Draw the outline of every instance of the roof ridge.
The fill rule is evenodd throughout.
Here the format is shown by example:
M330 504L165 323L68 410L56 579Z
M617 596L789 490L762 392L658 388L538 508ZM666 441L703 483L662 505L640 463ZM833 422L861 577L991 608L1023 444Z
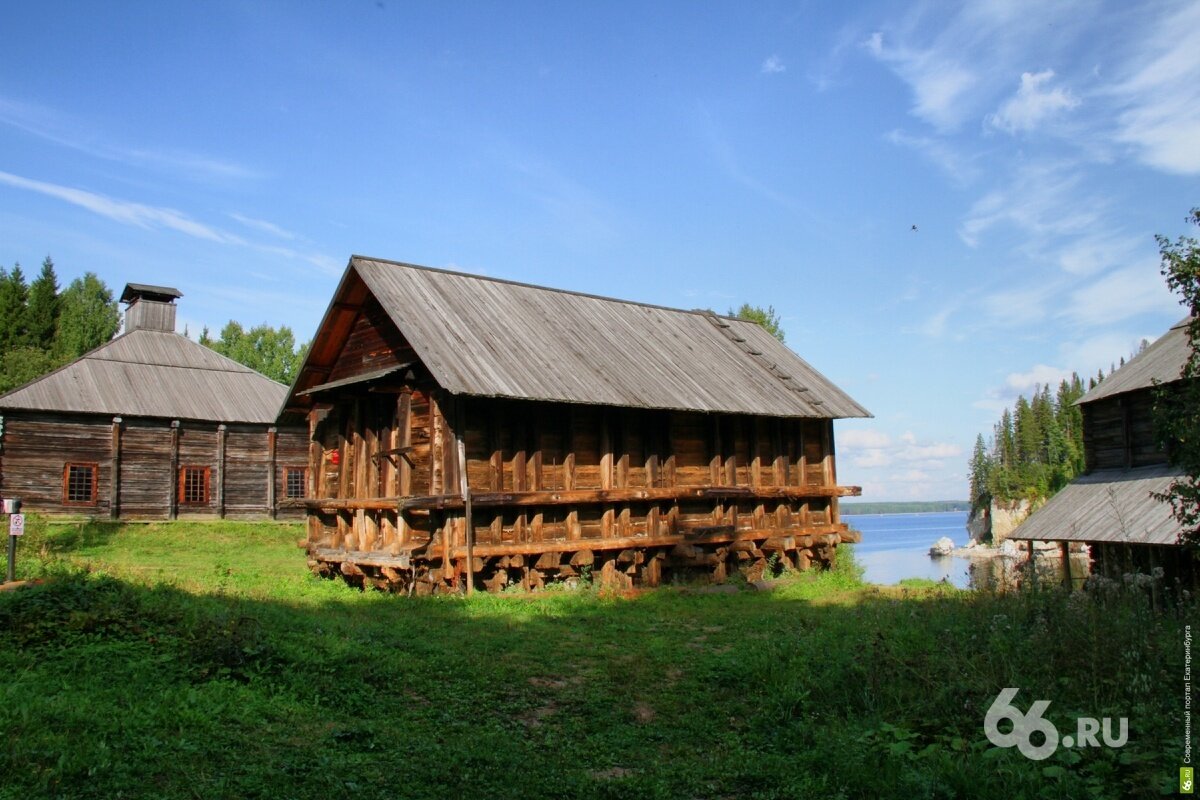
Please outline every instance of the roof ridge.
M647 302L624 299L581 291L557 288L515 280L436 267L432 267L394 260L356 254L351 256L351 265L356 259L428 272L432 272L531 289L552 293L568 295L621 304L702 316L713 315L719 318L734 320L739 318L732 316L718 314L710 309L686 309Z

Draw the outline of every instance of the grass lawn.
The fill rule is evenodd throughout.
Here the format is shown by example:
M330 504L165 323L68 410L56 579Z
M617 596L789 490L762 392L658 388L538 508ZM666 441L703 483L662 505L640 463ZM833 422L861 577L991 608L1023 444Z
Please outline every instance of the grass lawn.
M1183 742L1183 621L1196 607L1153 613L1142 595L1067 596L1055 590L995 597L933 587L887 590L861 585L851 569L795 577L769 593L706 594L681 586L622 597L579 591L410 599L360 591L307 575L298 526L265 524L49 525L36 520L21 547L20 577L43 576L45 583L0 595L0 797L312 798L599 797L725 798L864 797L1154 797L1176 786ZM989 744L982 717L1002 687L1020 687L1016 705L1025 711L1036 698L1052 701L1046 716L1066 735L1080 716L1129 718L1124 748L1060 748L1043 762Z

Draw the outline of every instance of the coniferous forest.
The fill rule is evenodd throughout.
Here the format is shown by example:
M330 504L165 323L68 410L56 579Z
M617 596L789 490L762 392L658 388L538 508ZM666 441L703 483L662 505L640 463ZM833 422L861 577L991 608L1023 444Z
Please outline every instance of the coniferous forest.
M86 272L60 291L53 261L47 255L37 277L29 284L19 264L10 271L0 267L0 393L7 392L71 361L110 340L119 329L120 317L117 303L110 289L94 273Z
M1052 395L1049 384L1036 386L1031 398L1020 395L1012 408L1006 408L993 428L992 436L986 442L982 434L977 436L969 466L970 500L972 510L982 509L995 500L1003 502L1026 500L1033 503L1053 496L1084 470L1082 412L1075 402L1106 378L1101 370L1086 382L1076 373L1060 382ZM1119 364L1113 364L1110 373L1127 362L1122 357ZM1144 339L1140 344L1139 352L1149 345Z

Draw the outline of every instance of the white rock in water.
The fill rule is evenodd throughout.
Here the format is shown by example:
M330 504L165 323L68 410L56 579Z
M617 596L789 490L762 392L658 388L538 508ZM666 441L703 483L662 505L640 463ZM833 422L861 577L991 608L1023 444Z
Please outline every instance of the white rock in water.
M951 554L955 548L954 542L948 537L941 537L930 549L930 556L937 557L947 556Z

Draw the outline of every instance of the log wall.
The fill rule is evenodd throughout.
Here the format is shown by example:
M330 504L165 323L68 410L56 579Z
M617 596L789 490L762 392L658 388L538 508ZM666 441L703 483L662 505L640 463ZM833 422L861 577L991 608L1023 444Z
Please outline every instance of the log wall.
M1138 467L1166 463L1167 455L1158 445L1155 434L1152 390L1148 389L1097 400L1083 406L1083 431L1088 470Z
M397 587L424 590L482 586L497 588L515 580L531 586L594 566L625 582L658 583L665 571L683 564L703 568L720 578L739 564L759 573L785 562L800 567L832 560L836 543L853 539L836 510L839 497L859 490L837 485L831 420L764 418L455 397L425 381L402 386L345 387L324 398L310 415L310 473L317 477L308 505L308 548L314 569Z
M0 496L22 498L24 509L39 513L129 519L303 517L303 502L286 500L286 468L307 468L309 441L304 428L182 421L5 411L0 436ZM65 503L64 468L70 464L95 465L98 482L94 503ZM180 469L191 467L208 472L208 496L204 502L184 502L180 495Z

